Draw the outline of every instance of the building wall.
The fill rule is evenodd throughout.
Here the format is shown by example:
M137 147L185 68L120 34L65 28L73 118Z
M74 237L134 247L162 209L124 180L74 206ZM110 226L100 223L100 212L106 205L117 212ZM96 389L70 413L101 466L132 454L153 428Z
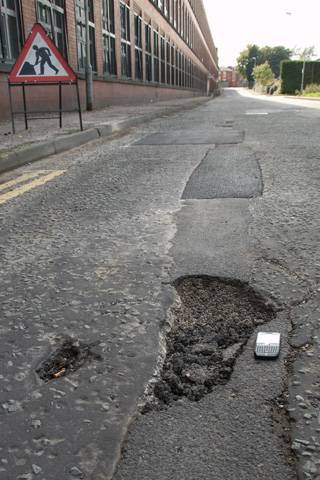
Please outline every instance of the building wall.
M218 63L217 52L209 28L202 0L89 0L91 10L90 19L94 21L93 26L95 49L94 94L94 107L98 108L111 104L139 103L169 98L185 97L208 93L206 89L214 90L218 76ZM40 21L67 57L70 64L77 73L80 83L81 101L85 107L84 71L79 51L80 39L77 32L78 12L80 7L84 7L84 0L51 0L58 8L54 11L59 13L59 23L65 23L64 36L60 34L52 25L57 17L51 16L50 0L15 0L16 12L3 10L13 1L3 0L2 13L14 15L20 31L19 40L20 46L27 37L36 21ZM7 77L14 62L13 47L10 58L4 40L4 31L0 38L0 119L9 117ZM57 104L57 87L27 87L27 102L30 109L55 109ZM128 5L130 32L130 57L132 70L130 78L123 75L121 64L121 9ZM137 14L140 18L142 29L142 79L136 79L135 56L135 20ZM104 65L103 34L115 39L115 58L116 68L114 72L108 72ZM148 79L146 64L146 36L145 29L147 24L151 24L151 57L152 67L151 78ZM74 107L74 93L71 87L64 87L64 108L69 109ZM114 22L106 22L106 14L103 19L102 3L114 5ZM156 77L155 32L159 39L159 81ZM15 87L14 101L16 108L21 109L21 92ZM165 45L163 62L161 62L161 38ZM65 40L65 46L59 43L62 36ZM209 75L212 80L208 83Z
M229 87L239 87L243 85L243 80L242 76L233 68L229 67L227 68L223 68L220 70L220 74L219 76L220 82Z

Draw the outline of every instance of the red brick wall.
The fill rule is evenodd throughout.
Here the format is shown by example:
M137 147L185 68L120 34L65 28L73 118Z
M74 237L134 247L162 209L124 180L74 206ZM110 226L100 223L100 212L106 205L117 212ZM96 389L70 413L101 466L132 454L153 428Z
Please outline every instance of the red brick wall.
M222 69L220 73L220 80L228 82L228 86L231 87L237 87L241 86L242 82L242 78L240 74L235 70L227 69Z
M101 108L110 105L124 105L148 103L152 101L156 102L161 100L179 98L186 98L199 95L199 92L190 90L169 88L158 86L139 85L135 84L116 82L94 81L94 108ZM29 110L35 110L48 111L58 109L58 86L26 86L26 94L27 106ZM2 120L10 118L9 102L7 80L5 75L0 74L0 119ZM75 86L69 86L65 85L62 90L63 94L63 108L67 110L77 109L77 103ZM22 87L14 87L12 90L14 110L21 111L23 107L22 98ZM79 85L82 102L82 109L85 110L85 84L84 80L80 80Z
M195 39L193 51L177 33L174 28L150 0L128 0L131 11L131 42L132 64L132 78L134 78L134 25L133 21L134 3L136 8L141 9L143 19L147 21L151 18L153 27L158 27L159 33L165 35L166 40L174 42L175 46L197 65L205 74L210 73L217 76L215 52L211 37L206 42L205 37L207 26L205 14L201 0L194 2L194 10L188 0L183 0L190 17L195 23ZM97 77L94 82L94 107L98 108L111 104L141 103L159 99L193 96L195 92L190 89L183 89L146 84L112 82L103 80L103 52L101 6L101 0L94 0L94 12L96 41ZM65 15L67 27L68 60L73 69L78 71L75 8L75 0L66 0L65 5ZM34 87L28 88L27 99L30 108L42 108L55 109L57 104L57 87L50 87ZM7 82L8 65L5 69L0 63L0 120L9 117L9 110ZM23 18L23 24L26 38L30 32L32 27L36 20L35 0L22 0ZM117 78L121 81L120 0L115 0L115 23ZM65 95L65 108L71 109L74 105L71 87L64 87L64 91L69 88L71 95ZM81 79L81 94L82 104L85 105L85 92L84 83ZM21 98L16 88L16 109ZM144 37L144 23L143 25L143 39ZM153 46L153 32L152 34L152 48Z
M76 71L78 67L77 62L77 46L76 31L75 8L75 0L69 0L65 2L66 14L67 31L68 51L68 61L72 68Z
M102 28L102 15L101 4L100 2L96 0L94 4L94 9L95 31L95 36L96 40L95 43L96 47L96 51L97 69L98 75L102 76L103 74L103 51Z
M36 21L36 17L35 2L31 1L24 1L26 2L22 2L23 15L24 29L26 38L27 38L31 30L33 25Z

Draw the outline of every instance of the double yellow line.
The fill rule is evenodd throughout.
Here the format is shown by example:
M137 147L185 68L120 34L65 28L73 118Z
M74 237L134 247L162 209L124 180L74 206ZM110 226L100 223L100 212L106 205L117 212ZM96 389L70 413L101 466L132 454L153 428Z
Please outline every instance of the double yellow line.
M0 192L6 192L0 195L0 205L5 203L10 200L19 196L37 187L45 184L51 180L65 173L65 170L60 170L50 171L41 170L37 171L28 172L20 176L15 179L2 184L0 184Z

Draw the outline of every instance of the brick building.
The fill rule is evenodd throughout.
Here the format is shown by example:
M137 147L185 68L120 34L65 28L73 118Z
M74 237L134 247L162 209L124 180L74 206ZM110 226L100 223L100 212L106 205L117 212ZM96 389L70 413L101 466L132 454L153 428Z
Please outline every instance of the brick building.
M94 104L96 108L111 104L140 102L205 94L209 91L213 91L218 75L218 63L217 52L210 31L202 0L88 0L91 61L94 74ZM85 104L85 85L84 78L86 58L85 11L85 0L0 0L0 119L9 116L7 76L26 38L35 22L41 23L80 78L81 103ZM29 108L56 108L57 96L55 87L28 87L27 100ZM73 94L64 89L63 108L70 108L74 106ZM14 99L17 105L21 99L18 92Z
M225 68L221 68L219 75L219 79L222 86L229 87L239 87L244 85L244 81L243 77L239 74L234 67L229 67Z

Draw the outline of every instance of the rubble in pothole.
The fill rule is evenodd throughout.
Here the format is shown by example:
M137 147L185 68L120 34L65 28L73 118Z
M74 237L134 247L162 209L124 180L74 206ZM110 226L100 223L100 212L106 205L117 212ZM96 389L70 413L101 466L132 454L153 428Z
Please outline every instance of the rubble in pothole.
M210 392L215 385L227 383L232 373L235 362L256 327L272 320L275 314L271 305L267 305L263 299L251 288L241 282L218 279L204 276L179 279L174 283L180 302L172 308L172 312L174 320L172 328L166 338L167 351L160 377L154 387L154 396L160 405L167 405L185 396L192 401L197 401Z

